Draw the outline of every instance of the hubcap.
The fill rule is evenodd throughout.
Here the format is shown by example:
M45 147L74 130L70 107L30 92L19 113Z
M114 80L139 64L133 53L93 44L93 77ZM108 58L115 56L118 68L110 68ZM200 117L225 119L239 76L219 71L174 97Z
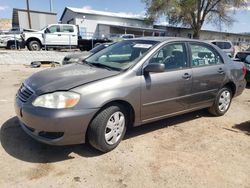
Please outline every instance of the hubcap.
M229 91L223 91L220 96L219 103L219 110L222 112L226 112L224 111L228 110L231 100L231 96Z
M106 142L110 145L112 145L118 142L120 138L121 137L124 130L125 124L125 118L123 113L119 111L111 115L107 123L105 131L105 138Z
M32 44L32 49L34 50L38 50L39 48L40 47L36 44Z

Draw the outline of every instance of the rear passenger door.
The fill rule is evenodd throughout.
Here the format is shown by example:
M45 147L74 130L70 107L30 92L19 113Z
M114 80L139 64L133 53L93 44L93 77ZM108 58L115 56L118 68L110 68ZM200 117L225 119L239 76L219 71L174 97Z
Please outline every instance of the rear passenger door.
M192 95L190 103L190 108L200 107L204 106L204 107L208 106L213 103L216 96L218 90L220 89L225 78L225 66L222 58L216 50L209 45L202 43L194 43L190 42L189 45L190 55L192 70L193 81L192 86Z
M61 45L74 46L76 46L78 41L78 39L77 32L75 31L73 26L71 25L61 25L60 31L59 36L60 34L61 44Z

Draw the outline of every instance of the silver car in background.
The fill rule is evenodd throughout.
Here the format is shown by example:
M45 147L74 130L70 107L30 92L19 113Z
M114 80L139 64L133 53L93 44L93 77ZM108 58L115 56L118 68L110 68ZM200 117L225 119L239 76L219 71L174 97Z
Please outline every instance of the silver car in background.
M122 140L128 127L138 126L166 118L205 108L212 114L216 116L222 116L228 111L233 97L240 95L246 86L245 76L246 70L243 63L233 61L214 45L196 40L178 38L150 37L148 38L139 38L121 41L98 52L81 62L39 72L24 81L16 96L15 103L15 110L22 128L28 135L41 142L56 145L78 144L88 142L97 149L103 152L107 152L115 148Z
M235 49L233 43L231 41L221 40L211 40L213 41L209 41L213 44L217 46L223 51L231 58L233 58L235 53Z

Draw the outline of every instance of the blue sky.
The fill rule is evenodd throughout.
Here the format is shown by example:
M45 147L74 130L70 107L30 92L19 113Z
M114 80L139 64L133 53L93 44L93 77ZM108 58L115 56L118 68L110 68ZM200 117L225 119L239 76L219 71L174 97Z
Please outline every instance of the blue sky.
M143 14L145 10L145 6L141 0L53 0L54 12L58 12L58 19L59 19L63 11L66 6L81 8L83 7L88 8L96 10L106 11L119 12L124 12L136 14ZM236 21L231 27L222 27L222 31L233 32L250 32L250 26L249 22L250 16L250 11L249 6L247 9L241 10L236 10L234 17ZM0 0L0 18L12 18L12 8L26 8L26 0ZM49 11L49 0L30 0L30 8L34 10ZM217 30L219 29L211 25L205 25L202 29Z

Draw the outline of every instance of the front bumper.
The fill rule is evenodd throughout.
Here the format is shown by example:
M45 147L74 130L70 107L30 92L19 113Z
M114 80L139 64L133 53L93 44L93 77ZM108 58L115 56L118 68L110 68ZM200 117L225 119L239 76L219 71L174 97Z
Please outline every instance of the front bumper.
M85 137L88 125L96 112L99 110L97 109L86 109L82 110L76 109L59 109L61 110L54 109L50 109L35 107L30 103L23 103L16 97L15 104L15 110L18 118L20 122L21 126L26 133L36 140L47 144L56 145L69 145L76 144L85 143Z

